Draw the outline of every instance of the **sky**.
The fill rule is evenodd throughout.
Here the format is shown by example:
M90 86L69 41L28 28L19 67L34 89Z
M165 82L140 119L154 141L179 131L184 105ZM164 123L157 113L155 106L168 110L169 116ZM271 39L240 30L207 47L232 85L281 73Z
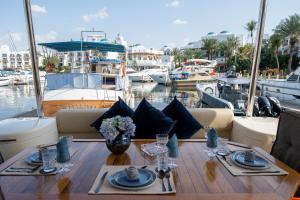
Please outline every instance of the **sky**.
M80 30L90 30L92 29L106 31L108 39L114 40L119 32L122 34L125 40L132 44L141 44L149 48L161 48L164 44L173 47L180 47L185 45L189 42L199 40L210 31L218 33L223 30L227 30L232 33L239 34L243 34L247 38L247 32L244 27L247 22L251 20L257 21L259 12L260 0L83 0L31 0L36 42L41 42L64 41L72 39L80 40ZM18 51L28 49L27 37L24 14L23 0L0 0L1 4L0 11L0 45L6 44L9 45L9 34L11 34ZM300 0L268 0L267 14L265 28L265 33L270 34L277 24L283 19L289 16L296 13L300 14Z

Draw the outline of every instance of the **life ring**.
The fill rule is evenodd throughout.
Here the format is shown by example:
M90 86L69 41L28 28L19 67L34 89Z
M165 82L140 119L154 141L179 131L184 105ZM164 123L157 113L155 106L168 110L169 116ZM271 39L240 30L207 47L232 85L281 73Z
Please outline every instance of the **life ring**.
M213 94L214 92L213 88L209 87L207 87L203 90L206 92L210 94Z

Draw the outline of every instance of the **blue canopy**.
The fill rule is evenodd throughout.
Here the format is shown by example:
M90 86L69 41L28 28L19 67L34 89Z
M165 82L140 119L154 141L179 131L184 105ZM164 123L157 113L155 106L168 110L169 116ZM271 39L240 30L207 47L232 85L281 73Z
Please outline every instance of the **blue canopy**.
M62 52L75 51L79 51L84 50L82 51L91 50L97 50L101 52L114 52L123 53L125 52L125 48L123 45L110 43L106 42L100 42L74 41L69 41L65 42L59 42L43 43L39 43L39 45ZM82 45L82 50L81 47L81 43Z

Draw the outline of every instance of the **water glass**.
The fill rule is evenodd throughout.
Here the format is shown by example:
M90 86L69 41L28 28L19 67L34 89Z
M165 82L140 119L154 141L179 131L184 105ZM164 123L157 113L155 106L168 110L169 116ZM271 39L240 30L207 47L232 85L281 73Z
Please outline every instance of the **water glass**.
M172 169L176 168L178 165L176 164L176 160L178 156L179 152L178 141L176 134L174 134L169 140L167 144L168 149L169 163L169 168Z
M206 128L205 130L206 134L206 138L207 140L206 145L207 149L205 150L209 158L211 159L216 156L218 143L217 144L218 137L216 131L212 128Z
M41 148L41 151L40 149L42 156L43 166L43 170L46 174L47 173L54 171L56 162L56 154L50 153L49 149L47 148Z
M168 142L168 136L169 138L168 134L158 134L156 135L157 145L160 146L166 146L166 145Z
M168 169L169 160L168 153L168 148L164 146L160 146L159 148L158 146L157 159L157 167L158 171L163 170L163 171L167 171Z
M218 146L217 154L221 156L225 156L229 155L230 152L227 146L227 140L225 139L218 138L217 142Z
M71 153L72 155L72 150L73 140L73 136L69 135L71 136L65 136L67 140L68 147L70 155L71 156L72 156ZM64 165L68 168L70 168L74 166L71 162L71 159Z

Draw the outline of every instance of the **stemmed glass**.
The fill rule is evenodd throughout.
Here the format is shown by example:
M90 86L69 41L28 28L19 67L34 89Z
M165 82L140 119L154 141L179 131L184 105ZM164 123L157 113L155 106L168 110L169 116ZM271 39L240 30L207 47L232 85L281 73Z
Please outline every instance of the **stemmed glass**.
M166 171L168 167L168 149L166 145L167 145L168 141L168 134L157 134L156 137L157 154L157 158L158 170L159 171L161 170Z
M175 137L172 137L169 141L169 135L167 134L158 134L156 135L158 152L162 152L160 151L162 150L166 153L167 150L167 154L166 154L168 161L168 166L171 170L172 169L178 166L177 165L175 162L176 159L178 155L178 146L177 147L174 145L178 145L178 144L177 138L175 141Z
M156 135L157 145L158 147L162 147L167 145L168 141L168 136L169 138L168 134L158 134Z

